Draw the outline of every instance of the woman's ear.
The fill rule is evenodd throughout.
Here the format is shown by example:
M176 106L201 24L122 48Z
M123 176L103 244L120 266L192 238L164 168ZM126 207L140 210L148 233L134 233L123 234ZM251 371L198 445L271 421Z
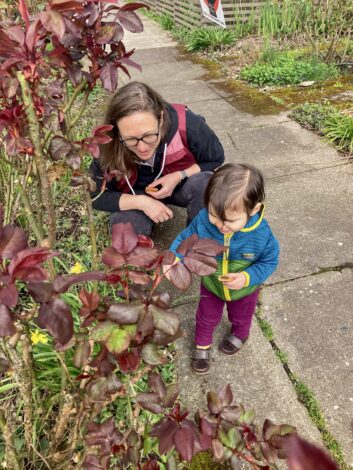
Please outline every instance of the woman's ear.
M262 206L262 203L260 202L258 203L257 203L253 209L250 214L252 216L259 212Z

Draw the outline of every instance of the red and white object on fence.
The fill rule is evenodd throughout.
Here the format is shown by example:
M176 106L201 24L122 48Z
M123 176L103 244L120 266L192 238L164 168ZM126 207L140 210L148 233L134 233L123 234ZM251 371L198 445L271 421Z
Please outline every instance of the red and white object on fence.
M214 22L220 26L225 28L226 27L221 0L200 0L201 7L203 15L208 19L213 22Z

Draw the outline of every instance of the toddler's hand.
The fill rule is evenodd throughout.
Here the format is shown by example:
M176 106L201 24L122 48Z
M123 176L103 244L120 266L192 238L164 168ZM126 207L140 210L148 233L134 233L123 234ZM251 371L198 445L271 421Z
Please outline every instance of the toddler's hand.
M242 289L245 285L247 280L245 275L242 273L228 273L227 275L221 276L220 275L219 279L223 284L226 288L237 290Z

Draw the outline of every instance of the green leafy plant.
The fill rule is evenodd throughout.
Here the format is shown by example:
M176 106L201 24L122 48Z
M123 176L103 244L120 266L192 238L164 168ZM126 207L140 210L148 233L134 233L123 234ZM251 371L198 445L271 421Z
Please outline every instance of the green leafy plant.
M163 14L159 16L157 20L160 24L164 30L171 31L174 29L175 25L175 23L173 19L170 15L166 14Z
M259 63L243 68L240 74L241 78L249 82L260 86L267 85L295 85L307 80L323 81L330 78L334 78L338 76L338 71L335 66L320 62L314 59L310 60L296 60L290 57L276 58L274 62L265 64Z
M324 129L327 119L333 114L337 112L335 108L331 105L327 104L313 103L306 103L296 107L291 114L294 119L304 127L310 130L318 131L322 133Z
M325 121L324 124L323 132L325 136L325 140L336 145L338 149L344 151L353 152L353 116L347 113L341 112L336 112L328 117Z
M56 468L66 468L75 454L85 468L90 468L92 458L106 469L112 452L92 456L78 451L82 444L82 432L87 426L89 443L99 422L94 421L116 395L125 396L131 409L131 382L139 376L138 369L148 370L167 361L163 348L181 334L179 316L171 310L171 297L166 293L159 293L157 289L164 277L163 265L174 261L174 254L160 254L147 237L136 235L130 224L117 224L113 227L111 247L105 249L102 259L109 271L80 272L66 275L57 274L50 282L43 263L59 254L46 248L28 247L27 237L21 229L0 223L0 339L1 372L10 374L17 391L16 397L4 397L1 419L8 466L12 468L41 468L34 455L40 455L42 464L49 462ZM182 262L170 267L170 279L178 287L185 290L190 286L191 273L212 272L216 269L216 260L207 253L215 255L224 249L212 241L194 239L186 241L181 248L185 255ZM81 289L78 298L72 298L69 289L72 285L89 281L104 281L120 289L120 301ZM17 453L12 437L4 432L12 428L11 416L19 412L24 423L14 434L22 441L23 452ZM119 439L126 444L131 439L118 433L111 440L112 446ZM125 454L132 444L119 449L119 453ZM77 310L78 299L80 307L78 317L73 315L73 310ZM130 412L130 426L135 426Z
M353 149L353 116L349 110L341 111L334 106L327 104L306 103L295 108L291 115L294 119L307 129L317 131L324 135L326 141L335 145L341 151L352 153Z
M234 33L230 30L222 28L216 27L202 27L191 30L187 37L185 41L185 47L188 52L195 52L206 49L213 50L221 49L234 43L235 38Z

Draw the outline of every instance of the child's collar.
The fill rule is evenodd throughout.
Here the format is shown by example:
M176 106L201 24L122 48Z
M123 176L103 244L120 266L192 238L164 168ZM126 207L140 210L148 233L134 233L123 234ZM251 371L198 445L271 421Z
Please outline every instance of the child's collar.
M247 223L244 228L239 231L241 232L249 232L256 229L261 223L264 215L265 206L262 203L260 210L254 215L250 217Z

